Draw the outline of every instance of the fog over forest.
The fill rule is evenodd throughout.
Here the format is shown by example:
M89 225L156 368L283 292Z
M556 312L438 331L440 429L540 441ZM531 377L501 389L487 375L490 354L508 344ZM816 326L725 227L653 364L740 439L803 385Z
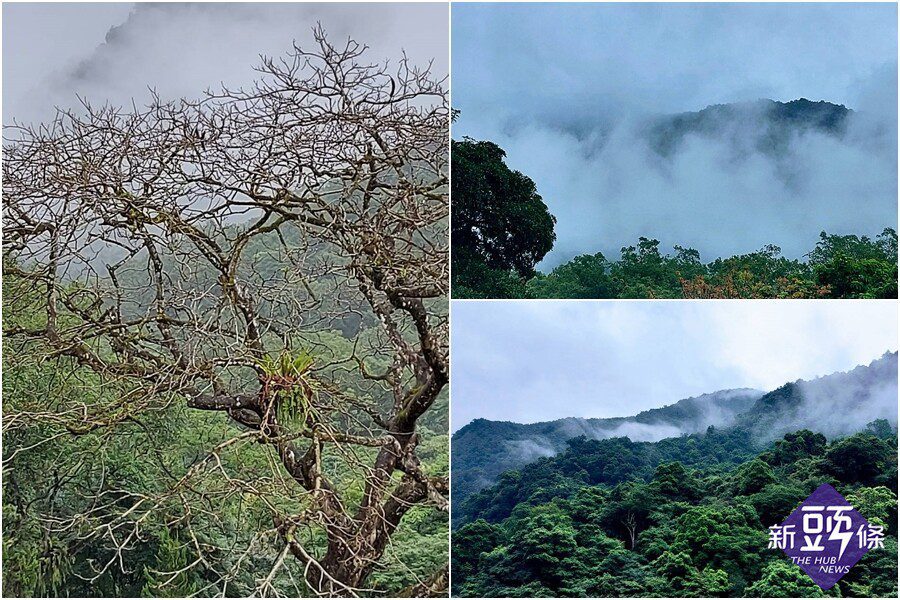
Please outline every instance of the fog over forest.
M810 380L870 363L888 351L897 351L897 313L893 301L862 300L833 303L800 301L693 302L619 302L587 303L555 301L490 303L454 302L452 340L454 371L452 426L454 432L475 418L522 423L533 423L568 418L627 417L683 399L728 389L745 388L767 392L799 379ZM875 402L868 405L882 407L859 417L871 420L896 410L896 381L892 390L884 390L889 403ZM818 384L807 396L835 395ZM662 432L644 432L639 439L658 439ZM853 389L840 397L854 396Z
M790 258L799 258L813 247L820 232L873 235L896 225L897 131L896 5L632 5L608 4L530 7L469 5L458 7L453 16L454 106L462 111L453 131L455 140L466 136L494 141L508 152L508 164L532 178L556 220L557 243L539 266L544 272L578 254L602 252L612 260L641 236L659 239L669 252L674 244L696 248L705 260L755 251L767 244L777 244ZM785 144L773 153L760 139L773 124L757 106L760 99L788 102L802 98L842 105L851 110L842 132L812 129L786 131ZM647 132L649 124L713 105L745 102L735 116L702 133L690 132L672 152L661 156Z

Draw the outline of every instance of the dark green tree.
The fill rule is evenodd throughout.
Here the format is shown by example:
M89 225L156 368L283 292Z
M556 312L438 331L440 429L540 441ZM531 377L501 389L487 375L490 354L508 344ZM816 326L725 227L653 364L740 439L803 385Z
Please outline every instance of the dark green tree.
M777 480L770 466L760 459L756 459L741 466L736 473L735 490L738 495L749 495L760 491Z
M510 169L504 162L505 152L493 142L466 139L452 142L452 228L453 292L455 297L505 297L514 293L524 297L524 288L515 286L512 277L520 278L523 287L526 279L534 276L534 267L553 246L555 218L550 214L533 181L522 173Z
M682 436L653 443L635 443L625 438L590 440L582 437L569 440L568 450L506 474L496 486L470 498L479 500L480 514L497 523L473 520L453 537L454 553L468 562L478 553L477 565L453 585L464 597L753 597L897 597L896 494L890 484L877 484L896 470L895 436L885 441L866 433L827 443L822 435L808 430L789 433L760 453L758 437L751 438L739 427L724 429L709 427L704 435ZM885 548L870 550L834 588L824 593L779 550L767 548L767 527L780 522L822 482L830 482L870 520L885 524ZM847 469L861 469L873 483L843 481L822 470L845 458L851 460ZM487 509L503 502L503 510ZM748 444L758 450L748 454Z
M528 281L526 289L529 298L603 298L616 297L618 293L617 285L609 275L610 265L601 252L593 255L585 255L577 256L569 262L555 268L549 275L537 274L532 279Z
M490 552L501 543L503 533L499 526L487 523L482 518L463 527L454 533L455 549L451 564L452 580L460 582L477 574L482 553Z
M840 236L821 233L819 242L809 256L809 262L815 273L818 283L830 287L830 297L839 298L897 298L897 232L893 229L887 228L874 241L865 236L860 237L853 235Z
M887 419L877 419L867 424L866 430L882 440L890 439L896 432Z
M828 449L824 456L823 465L824 471L845 483L853 483L872 484L881 473L891 454L896 454L896 447L892 448L876 437L867 433L853 435L838 442Z
M821 434L806 429L785 434L784 438L775 442L774 447L769 453L764 454L762 458L772 465L777 466L793 463L800 459L810 457L817 457L824 454L826 447L826 438Z

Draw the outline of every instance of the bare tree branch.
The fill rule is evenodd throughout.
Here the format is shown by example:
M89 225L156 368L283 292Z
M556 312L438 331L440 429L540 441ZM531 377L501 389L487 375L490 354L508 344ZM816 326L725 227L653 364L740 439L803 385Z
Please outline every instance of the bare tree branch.
M256 85L246 90L223 89L195 101L162 102L129 111L86 104L78 111L61 111L50 124L7 127L3 168L5 272L20 284L23 299L39 298L41 318L5 329L6 337L41 360L69 361L102 377L111 397L62 409L5 416L4 431L26 421L48 423L74 433L117 427L180 404L190 409L225 413L237 427L232 443L216 447L159 497L117 495L118 504L130 497L128 510L111 512L100 494L95 517L53 524L87 539L107 539L114 549L109 564L97 566L99 577L133 546L145 516L171 502L184 507L183 527L215 496L251 493L269 505L279 541L270 573L259 582L258 594L270 594L287 552L303 565L306 584L315 595L360 595L405 514L416 505L447 511L447 479L424 473L417 457L418 423L448 383L449 366L446 296L448 291L447 168L449 110L443 82L403 60L396 69L365 62L365 48L350 40L337 47L317 28L315 50L296 48L283 59L264 58ZM235 477L223 455L238 452L253 440L272 449L273 471L256 482ZM321 332L353 328L353 355L320 359ZM336 464L356 470L362 499L350 499L333 471ZM305 531L322 533L326 549L318 556L299 537ZM193 542L194 565L210 569L208 543ZM297 499L291 513L270 499L275 487ZM311 365L295 369L280 360L296 360L304 351L313 356ZM419 591L430 594L447 586L433 581ZM222 594L232 574L221 573Z

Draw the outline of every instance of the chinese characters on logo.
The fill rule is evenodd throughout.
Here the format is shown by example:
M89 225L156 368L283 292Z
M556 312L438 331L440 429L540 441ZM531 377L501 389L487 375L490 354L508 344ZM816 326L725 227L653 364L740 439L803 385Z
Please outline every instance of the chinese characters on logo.
M806 499L783 523L769 528L769 548L780 548L823 589L830 589L869 549L885 547L883 527L871 524L857 511L830 485L824 483Z

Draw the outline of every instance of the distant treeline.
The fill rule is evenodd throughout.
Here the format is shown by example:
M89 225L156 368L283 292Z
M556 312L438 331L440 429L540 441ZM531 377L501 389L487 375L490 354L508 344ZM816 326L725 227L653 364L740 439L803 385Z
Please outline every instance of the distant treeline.
M542 298L893 298L897 296L897 232L886 228L874 241L866 237L830 235L822 232L818 243L805 261L785 259L777 246L767 246L758 252L702 263L698 251L675 246L675 255L660 254L658 241L641 238L637 246L623 247L621 260L614 262L606 260L602 254L580 256L556 268L548 275L538 274L525 284L526 297Z
M819 242L803 261L781 256L779 247L770 245L756 252L703 263L697 250L675 246L673 255L660 252L659 241L641 237L637 245L624 247L619 261L608 260L602 253L580 255L545 274L537 272L532 277L523 277L514 271L491 269L471 258L460 269L455 262L453 274L453 296L461 298L897 298L897 231L887 228L873 240L865 236L821 234Z

